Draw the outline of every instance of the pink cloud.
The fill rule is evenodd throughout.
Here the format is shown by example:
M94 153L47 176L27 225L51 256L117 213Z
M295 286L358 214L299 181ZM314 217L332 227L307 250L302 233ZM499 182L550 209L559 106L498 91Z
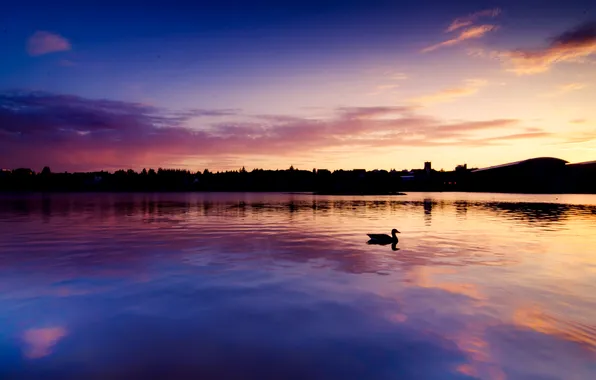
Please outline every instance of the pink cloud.
M32 359L38 359L49 355L57 342L67 335L67 333L65 329L61 327L53 327L51 328L42 328L26 330L23 335L23 340L26 345L26 348L24 352L25 356Z
M336 109L333 118L314 119L277 115L243 115L234 110L202 110L172 111L136 103L87 99L78 97L43 93L0 93L0 161L8 167L29 167L38 169L46 165L59 170L94 170L127 167L158 167L165 163L186 163L189 159L223 157L282 157L304 155L335 149L394 147L421 147L475 145L488 145L492 143L473 136L475 132L485 130L516 132L517 120L508 119L450 122L418 113L418 107L397 106L393 107L347 107ZM200 125L202 116L220 116L222 121ZM236 119L242 117L246 121L238 122L225 121L230 114ZM193 119L193 129L187 125Z
M59 35L45 31L36 31L29 39L27 45L27 50L30 56L37 56L54 52L67 51L71 49L71 44L67 39Z

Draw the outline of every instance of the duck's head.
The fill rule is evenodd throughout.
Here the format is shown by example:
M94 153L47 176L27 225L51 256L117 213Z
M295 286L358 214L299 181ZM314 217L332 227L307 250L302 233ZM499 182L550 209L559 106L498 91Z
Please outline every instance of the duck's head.
M400 233L397 229L392 229L391 233L393 234Z

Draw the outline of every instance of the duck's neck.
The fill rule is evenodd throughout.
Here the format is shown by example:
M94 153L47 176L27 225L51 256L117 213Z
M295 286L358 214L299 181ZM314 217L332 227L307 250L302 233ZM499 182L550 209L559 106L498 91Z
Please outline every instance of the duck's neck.
M392 236L393 240L397 240L396 232L394 231L392 231Z

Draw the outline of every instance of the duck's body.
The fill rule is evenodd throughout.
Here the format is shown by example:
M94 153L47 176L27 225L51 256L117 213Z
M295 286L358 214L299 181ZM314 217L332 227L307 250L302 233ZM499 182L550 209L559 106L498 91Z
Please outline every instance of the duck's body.
M400 232L394 228L391 232L391 236L390 236L386 234L366 234L369 236L370 240L372 243L381 244L396 244L398 241L398 237L397 239L396 233Z

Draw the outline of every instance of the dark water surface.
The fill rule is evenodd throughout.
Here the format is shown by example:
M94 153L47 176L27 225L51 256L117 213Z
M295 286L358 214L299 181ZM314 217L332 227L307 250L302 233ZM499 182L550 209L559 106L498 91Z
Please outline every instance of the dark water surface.
M596 195L527 196L495 194L421 193L395 197L328 197L293 194L95 194L0 196L0 379L188 379L596 379ZM388 233L393 227L401 230L399 247L368 245L365 233Z

